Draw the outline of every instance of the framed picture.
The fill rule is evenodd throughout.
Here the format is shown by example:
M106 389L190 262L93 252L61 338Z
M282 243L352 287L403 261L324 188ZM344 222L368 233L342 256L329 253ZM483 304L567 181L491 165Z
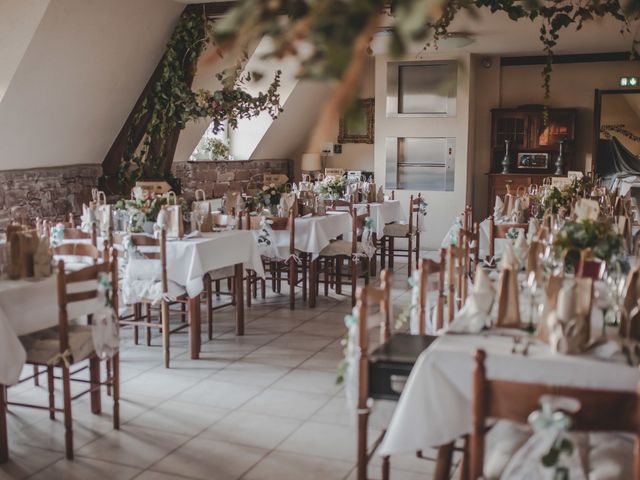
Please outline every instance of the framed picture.
M524 152L522 153L518 153L517 158L517 169L547 169L549 166L549 153L530 153Z
M357 100L355 107L353 107L340 118L339 129L338 143L361 143L374 144L374 98Z

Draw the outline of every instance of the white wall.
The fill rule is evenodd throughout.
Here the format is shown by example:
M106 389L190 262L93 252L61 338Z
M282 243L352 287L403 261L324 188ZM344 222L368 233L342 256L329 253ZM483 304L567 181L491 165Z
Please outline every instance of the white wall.
M452 136L456 137L454 192L421 192L429 205L426 229L423 239L423 246L431 248L439 248L441 242L456 215L463 211L466 203L469 182L468 175L468 155L470 124L470 87L471 83L470 54L457 55L431 54L425 60L458 59L458 79L456 117L420 117L402 118L386 116L387 75L387 62L392 60L386 55L376 56L375 71L376 122L375 129L375 171L376 183L385 184L385 168L386 162L385 141L386 137L399 137ZM402 190L396 192L396 198L400 199L404 208L408 210L409 196L418 191ZM405 60L415 60L414 56Z
M169 0L55 0L49 4L13 76L0 105L0 169L27 168L58 165L101 163L162 55L165 45L184 6Z
M0 0L0 102L36 30L49 3L49 0Z

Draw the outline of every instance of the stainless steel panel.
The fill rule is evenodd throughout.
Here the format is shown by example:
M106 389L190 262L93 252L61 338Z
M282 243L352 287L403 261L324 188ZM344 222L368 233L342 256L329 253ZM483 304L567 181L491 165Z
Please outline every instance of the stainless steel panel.
M437 62L392 62L388 63L387 82L387 115L398 116L455 116L456 112L457 66L456 61L441 61Z
M444 191L446 188L446 171L443 167L417 166L399 164L398 169L398 189L403 189L429 191Z
M387 137L385 140L386 162L385 171L386 169L385 180L385 188L390 188L394 189L397 188L397 174L398 152L398 138L394 137Z
M401 147L400 163L414 163L444 166L446 162L447 146L447 138L428 138L408 137L400 139Z

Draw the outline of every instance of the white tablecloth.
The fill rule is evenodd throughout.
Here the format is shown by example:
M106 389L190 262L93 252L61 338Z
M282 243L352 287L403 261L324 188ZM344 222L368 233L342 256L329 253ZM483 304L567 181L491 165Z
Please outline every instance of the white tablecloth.
M530 347L528 356L511 353L513 342L509 336L461 335L448 334L443 336L419 357L411 373L397 406L378 454L387 455L412 452L448 443L463 435L471 432L472 373L475 365L474 355L477 348L483 348L487 353L487 375L492 378L563 385L624 391L634 391L640 378L640 370L619 363L607 362L584 356L553 354L546 344L536 344Z
M322 249L329 245L330 241L341 235L348 235L352 230L352 220L350 214L346 212L330 212L325 216L316 216L304 218L300 217L295 219L295 246L297 250L317 256ZM272 241L278 249L278 252L281 258L287 258L289 255L289 231L278 230L273 232L273 236ZM253 235L256 243L258 238L261 234L260 230L252 230Z
M56 277L55 275L39 281L25 280L0 280L0 384L9 385L16 383L26 360L26 353L17 337L58 325L58 318ZM98 300L87 300L70 305L68 311L70 319L96 312L104 308Z
M187 239L167 241L167 267L168 279L180 285L185 287L189 296L194 297L203 291L203 275L209 271L243 263L245 268L254 270L261 277L265 277L261 259L252 232L240 230L227 231L203 234L199 237Z
M370 203L370 215L374 222L374 228L378 239L382 238L385 224L393 222L406 222L407 220L406 216L402 208L399 200L389 200L382 203ZM360 214L365 210L367 204L356 204L355 207Z

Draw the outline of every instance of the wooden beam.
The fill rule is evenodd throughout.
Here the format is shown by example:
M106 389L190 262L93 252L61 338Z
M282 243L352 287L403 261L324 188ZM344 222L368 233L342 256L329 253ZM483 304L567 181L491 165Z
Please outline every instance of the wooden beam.
M607 62L628 61L632 60L629 51L625 52L615 52L599 53L579 54L557 55L553 55L553 64L589 63L600 62ZM547 55L523 56L500 57L500 66L515 66L538 65L545 65L547 60Z

